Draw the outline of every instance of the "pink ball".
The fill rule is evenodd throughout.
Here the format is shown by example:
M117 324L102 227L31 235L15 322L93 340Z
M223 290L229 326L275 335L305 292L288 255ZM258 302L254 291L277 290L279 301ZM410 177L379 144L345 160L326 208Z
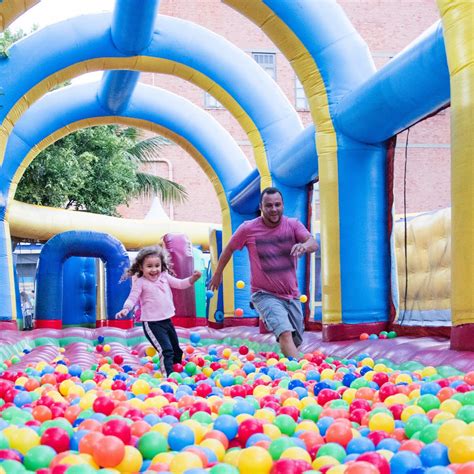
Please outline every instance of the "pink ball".
M60 453L69 450L70 446L70 439L68 433L63 429L59 427L51 427L46 429L41 437L41 444L46 445L51 447L58 453Z

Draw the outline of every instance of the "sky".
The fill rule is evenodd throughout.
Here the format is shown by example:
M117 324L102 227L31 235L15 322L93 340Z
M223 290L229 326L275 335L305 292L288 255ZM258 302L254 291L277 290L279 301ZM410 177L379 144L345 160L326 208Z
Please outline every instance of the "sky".
M109 12L113 10L115 0L43 0L25 13L10 25L9 29L13 31L21 29L28 33L35 24L41 28L49 25L75 16L92 13ZM76 78L72 81L74 84L95 81L99 80L103 73L101 72L94 72L92 73L83 75Z

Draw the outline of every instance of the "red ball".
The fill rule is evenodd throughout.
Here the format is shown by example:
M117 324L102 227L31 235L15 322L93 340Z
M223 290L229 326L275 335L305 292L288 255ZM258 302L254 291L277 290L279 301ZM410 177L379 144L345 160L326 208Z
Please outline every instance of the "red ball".
M390 410L395 420L399 420L401 419L401 415L404 409L405 409L405 405L401 404L396 404L389 406L389 410Z
M284 406L279 409L277 413L278 415L285 414L291 416L295 421L299 421L298 420L300 413L299 409L293 406Z
M96 346L96 350L99 354L100 353L103 351L103 345L99 344Z
M61 464L60 465L53 466L55 467L51 470L51 474L65 474L67 470L70 466L69 465Z
M284 459L280 459L273 464L270 474L302 474L306 471L311 470L311 465L304 460Z
M379 392L379 397L382 402L387 398L398 393L398 389L394 384L387 382L380 387Z
M241 355L245 355L249 352L249 348L246 346L240 346L239 348L239 352Z
M241 397L245 398L246 394L247 396L247 391L245 387L237 385L233 385L230 389L230 396L234 398L235 397Z
M13 460L17 461L21 463L22 461L20 454L16 451L12 449L1 449L0 452L0 459L5 460Z
M352 402L349 409L349 413L357 409L362 409L365 411L369 411L371 410L371 406L369 402L367 400L363 399L356 399L352 401Z
M377 446L379 442L389 437L389 434L383 431L379 430L375 431L373 431L368 434L367 437L368 438ZM368 462L370 461L364 460Z
M117 380L112 383L111 388L113 390L124 390L124 392L127 388L127 386L125 382L121 380Z
M122 364L124 360L122 356L120 355L115 355L113 359L114 363L120 365Z
M341 398L340 394L336 391L329 389L324 389L319 392L319 393L317 397L317 401L320 406L324 406L327 402Z
M195 390L195 394L200 397L205 398L212 392L212 387L209 385L204 383L199 385L198 385Z
M70 439L67 431L59 427L51 427L46 429L41 437L41 444L46 445L51 447L58 453L66 451L70 449Z
M238 429L238 438L241 445L245 447L248 438L254 434L259 433L263 433L263 424L257 419L252 418L244 420L239 426Z
M387 374L382 372L378 372L373 376L372 381L374 382L380 387L389 381L389 378Z
M365 410L361 408L353 410L352 410L349 417L350 421L355 422L359 424L361 424L362 420L364 417L368 412Z
M184 370L183 364L177 363L173 365L173 371L179 373L183 372Z
M374 452L366 452L357 457L357 461L363 461L368 463L376 467L380 474L390 474L390 467L389 463L386 458L378 453Z
M108 397L104 396L99 396L94 400L92 408L93 408L94 412L98 413L102 413L107 416L111 414L115 407L115 404L113 400Z
M115 419L107 421L103 424L102 431L104 435L109 436L114 436L120 439L124 444L129 444L131 437L131 429L129 425L123 420L119 419Z

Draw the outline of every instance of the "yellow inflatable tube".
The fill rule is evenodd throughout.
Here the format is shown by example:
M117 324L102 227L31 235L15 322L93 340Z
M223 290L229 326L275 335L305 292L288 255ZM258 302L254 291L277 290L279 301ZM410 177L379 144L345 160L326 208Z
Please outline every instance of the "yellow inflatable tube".
M178 221L167 221L152 219L143 220L137 219L126 219L82 212L38 206L22 203L18 201L13 201L9 207L8 219L11 235L15 237L45 241L59 233L72 230L90 230L109 234L120 240L127 249L136 249L146 246L155 244L161 241L162 236L168 233L181 233L187 235L194 245L200 245L205 249L209 249L209 227L216 227L216 224Z

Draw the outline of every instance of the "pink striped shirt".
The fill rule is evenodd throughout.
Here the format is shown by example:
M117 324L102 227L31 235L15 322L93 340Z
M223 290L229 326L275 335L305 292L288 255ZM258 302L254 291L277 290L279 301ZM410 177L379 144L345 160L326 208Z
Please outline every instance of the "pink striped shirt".
M151 281L143 277L133 279L131 292L124 305L124 308L130 311L139 303L141 308L141 321L158 321L168 319L175 315L175 310L171 288L178 289L185 289L192 286L188 278L183 279L179 279L172 276L167 272L163 272L156 281Z

